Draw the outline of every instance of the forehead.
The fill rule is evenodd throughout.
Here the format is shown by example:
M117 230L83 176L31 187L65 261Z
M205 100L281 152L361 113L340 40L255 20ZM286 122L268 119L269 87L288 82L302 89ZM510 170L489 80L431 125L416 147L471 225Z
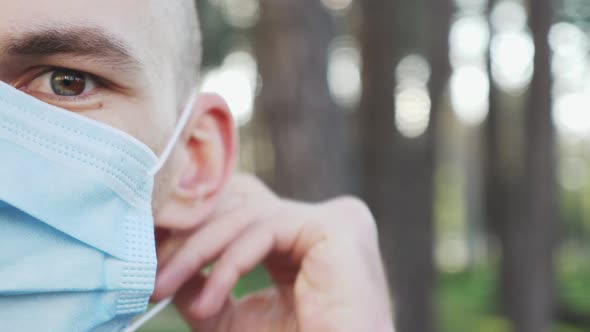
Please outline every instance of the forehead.
M40 28L49 28L67 25L72 26L97 28L103 30L124 42L131 52L143 62L149 63L155 60L149 52L145 52L153 43L158 30L154 26L154 17L153 2L146 0L59 0L28 0L24 1L0 0L0 43L23 33Z

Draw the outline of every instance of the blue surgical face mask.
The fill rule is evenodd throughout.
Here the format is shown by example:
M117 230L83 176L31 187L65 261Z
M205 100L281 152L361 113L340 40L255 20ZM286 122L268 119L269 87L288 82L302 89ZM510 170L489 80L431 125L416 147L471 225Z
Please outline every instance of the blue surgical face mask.
M189 116L195 96L188 102L174 134L160 158L138 140L120 131L78 115L44 103L0 81L0 331L119 331L127 327L132 318L145 310L154 285L156 270L156 259L152 210L152 193L155 175L167 158Z

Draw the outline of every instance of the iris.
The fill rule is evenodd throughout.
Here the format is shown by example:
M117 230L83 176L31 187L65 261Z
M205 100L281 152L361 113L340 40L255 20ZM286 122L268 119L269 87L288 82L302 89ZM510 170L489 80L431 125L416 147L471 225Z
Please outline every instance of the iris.
M83 73L71 70L59 69L55 70L51 76L50 84L53 91L56 95L65 96L77 96L81 94L85 91L86 85L86 78Z

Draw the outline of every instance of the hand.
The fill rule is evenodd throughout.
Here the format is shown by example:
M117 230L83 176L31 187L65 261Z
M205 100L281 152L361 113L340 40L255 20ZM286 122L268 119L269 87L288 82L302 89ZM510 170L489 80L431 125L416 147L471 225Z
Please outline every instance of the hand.
M387 285L379 252L376 228L373 218L364 204L354 198L342 198L319 204L305 204L279 199L258 180L250 176L238 175L233 178L223 199L214 213L191 232L171 235L158 239L159 268L153 300L159 300L175 294L175 304L192 329L202 332L269 331L329 332L334 331L385 332L393 331ZM238 301L231 298L231 291L239 278L262 261L274 282L274 288L250 295ZM209 274L202 273L203 268L211 262L215 263Z

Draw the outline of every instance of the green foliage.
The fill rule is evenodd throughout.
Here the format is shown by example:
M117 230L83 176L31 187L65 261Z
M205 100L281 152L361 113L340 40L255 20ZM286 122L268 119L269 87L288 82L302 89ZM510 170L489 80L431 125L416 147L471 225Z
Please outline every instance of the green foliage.
M559 288L561 301L565 303L570 307L580 312L590 313L590 266L580 267L578 269L571 271L565 271L560 274L559 279L560 290Z
M271 284L270 278L263 268L259 266L250 273L241 279L234 289L234 295L239 298L251 292L269 287Z
M477 332L500 332L509 331L509 324L499 316L495 305L496 301L495 294L495 280L494 275L490 269L475 269L474 270L465 272L449 274L442 274L439 279L436 296L436 308L438 312L438 324L442 332L468 331Z
M489 268L478 268L471 271L451 274L442 274L439 279L436 303L439 318L438 322L440 332L507 332L511 331L509 322L502 318L498 304L499 298L497 297L495 271ZM578 269L576 272L560 273L560 293L563 300L576 311L585 312L590 312L590 269ZM588 330L583 327L579 327L556 323L555 332L581 332Z
M439 276L436 294L436 307L440 332L510 332L510 324L500 315L496 287L496 272L490 267L480 267L469 271L458 273L444 273ZM578 269L578 270L560 274L560 280L562 299L577 311L590 312L590 269ZM140 331L144 332L188 332L189 330L171 307L156 318ZM269 286L270 279L263 269L259 267L240 281L233 292L239 297L248 292ZM555 332L580 332L587 331L583 328L561 324L556 324Z

